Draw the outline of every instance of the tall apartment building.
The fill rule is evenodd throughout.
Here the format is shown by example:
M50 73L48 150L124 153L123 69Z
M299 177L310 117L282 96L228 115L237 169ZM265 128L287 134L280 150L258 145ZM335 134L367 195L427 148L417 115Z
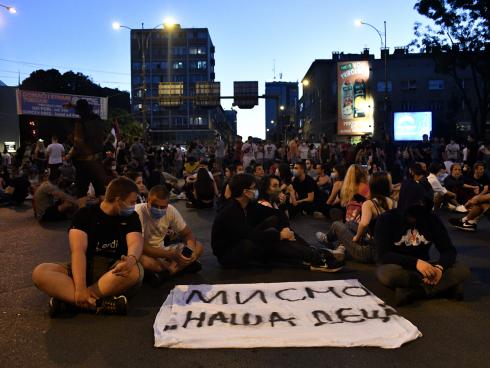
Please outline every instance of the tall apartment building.
M148 130L153 143L176 142L183 143L193 140L206 140L212 138L216 132L226 135L230 134L231 127L226 122L225 116L221 107L209 108L197 106L189 99L184 99L182 105L175 107L165 107L160 105L158 100L159 82L183 82L183 96L190 96L195 95L195 82L211 82L215 80L215 60L214 55L215 49L207 28L181 28L179 24L161 29L131 29L131 74L132 110L139 121L146 121Z
M287 133L295 130L297 126L298 108L298 82L293 82L275 81L273 82L266 82L265 87L265 93L268 97L266 100L265 117L266 139L271 139L277 141L282 140ZM278 98L268 98L276 96Z

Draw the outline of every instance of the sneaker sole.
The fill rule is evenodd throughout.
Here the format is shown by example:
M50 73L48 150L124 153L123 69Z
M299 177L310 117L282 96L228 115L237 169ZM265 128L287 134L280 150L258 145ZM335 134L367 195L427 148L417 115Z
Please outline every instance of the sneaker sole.
M455 225L451 225L455 228L465 231L471 232L475 232L477 230L474 228L469 228Z
M334 273L339 271L344 267L342 266L335 268L327 268L312 266L310 264L310 271L325 272L330 273Z

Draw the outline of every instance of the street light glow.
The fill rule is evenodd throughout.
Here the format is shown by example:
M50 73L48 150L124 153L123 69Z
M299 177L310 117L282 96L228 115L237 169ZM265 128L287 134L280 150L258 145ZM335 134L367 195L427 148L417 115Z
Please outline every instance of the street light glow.
M308 79L304 79L302 82L302 85L306 87L309 86L310 82Z
M172 29L176 24L176 22L174 18L172 17L166 17L163 22L164 28Z
M17 12L16 8L9 6L8 5L7 10L12 14L18 13Z
M119 30L121 28L121 24L118 22L113 22L112 24L112 28L116 30Z
M363 24L362 20L357 19L357 20L354 21L355 26L359 27Z
M280 105L280 109L282 112L285 108L284 105Z

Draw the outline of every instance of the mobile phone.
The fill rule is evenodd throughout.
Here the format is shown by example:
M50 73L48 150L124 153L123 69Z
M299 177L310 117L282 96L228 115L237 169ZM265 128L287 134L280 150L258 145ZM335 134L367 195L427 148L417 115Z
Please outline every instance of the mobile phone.
M190 248L186 246L182 249L181 255L186 258L191 258L193 253L193 250Z

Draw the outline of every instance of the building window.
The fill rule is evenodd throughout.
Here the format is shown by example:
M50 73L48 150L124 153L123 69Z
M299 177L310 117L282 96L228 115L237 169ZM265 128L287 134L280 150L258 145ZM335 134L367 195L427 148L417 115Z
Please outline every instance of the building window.
M205 55L206 53L206 48L204 47L190 47L189 50L189 54L192 55Z
M180 69L184 69L184 62L180 61L178 61L173 63L173 69L177 70Z
M428 83L428 89L431 90L443 90L444 88L444 80L440 80L438 79L436 80L429 80Z
M206 32L199 31L201 32L198 32L197 38L200 39L207 39L208 37L208 33Z
M205 125L205 121L202 117L196 116L190 118L190 125L194 125L197 126L201 125Z
M142 63L140 62L133 62L132 64L132 68L135 70L141 70L142 66Z
M405 91L408 90L416 90L417 88L416 80L402 80L401 83L401 89ZM389 86L388 87L389 89Z
M383 81L378 81L377 84L377 91L380 92L385 92L385 82ZM392 81L388 81L387 84L387 92L392 92Z

